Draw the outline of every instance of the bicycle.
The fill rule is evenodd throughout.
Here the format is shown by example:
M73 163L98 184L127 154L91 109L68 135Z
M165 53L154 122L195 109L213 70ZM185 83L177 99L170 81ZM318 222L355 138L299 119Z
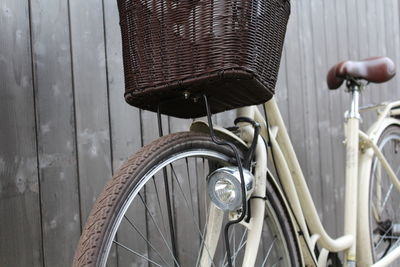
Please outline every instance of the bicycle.
M369 82L385 82L395 75L394 64L390 59L380 57L357 62L346 61L334 66L328 74L328 84L331 89L337 89L345 80L347 91L351 96L350 107L346 115L346 191L344 220L345 228L344 235L335 239L331 238L323 229L274 97L264 104L264 116L256 106L239 108L235 127L226 129L213 125L210 112L207 122L197 120L192 123L189 131L164 136L143 148L125 162L97 200L83 232L75 257L74 266L110 266L117 261L122 266L221 266L233 265L252 266L326 266L329 260L333 265L339 264L337 254L344 251L344 265L349 266L385 266L396 261L400 255L400 213L396 209L400 199L399 162L398 148L400 139L400 101L361 108L358 104L359 96ZM360 112L377 111L378 117L366 133L359 130ZM275 177L267 167L267 158L272 159L276 172ZM228 221L239 222L231 226L231 231L223 229ZM216 143L229 144L224 146Z

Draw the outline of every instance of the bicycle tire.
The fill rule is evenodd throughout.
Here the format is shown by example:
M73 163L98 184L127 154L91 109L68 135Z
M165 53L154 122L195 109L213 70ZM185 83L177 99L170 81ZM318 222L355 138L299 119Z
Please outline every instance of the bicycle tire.
M194 238L202 239L205 233L206 209L201 209L199 203L204 200L204 207L208 207L208 201L200 198L206 193L203 189L199 194L199 183L210 170L220 164L225 165L232 164L233 153L229 148L217 145L207 135L190 132L185 132L165 136L144 147L125 162L105 188L98 198L89 216L75 253L73 267L90 266L125 266L137 261L149 260L149 266L193 266L198 264L202 241ZM275 189L268 182L267 191L267 211L264 225L262 242L260 246L256 266L268 266L279 263L275 266L300 266L298 247L295 241L295 233L287 218L288 214L276 193ZM170 195L171 209L175 216L172 221L175 234L171 234L169 220L165 220L162 225L157 226L156 218L168 217L168 213L164 206L167 202L167 192L164 196L166 201L159 201L163 194L157 195L165 188L171 189ZM213 258L213 266L224 266L226 261L224 256L221 230L221 235L218 245L218 249ZM246 234L243 226L236 224L230 232L232 242L243 240ZM244 243L240 242L238 246L231 244L231 248L235 263L240 261ZM190 172L195 172L197 190L192 190L194 185L189 182L182 186L185 180L180 178L186 170L189 177ZM127 244L132 241L132 234L137 237L132 243L135 248L144 248L140 251L129 251L122 240L126 239ZM163 185L163 175L152 174L157 169L171 175L166 180L170 181L169 186ZM131 225L133 221L144 221L142 231L136 229L141 225ZM184 215L180 214L185 206L188 210L192 206L192 212ZM172 236L175 236L177 253L173 253ZM189 218L191 216L194 223L181 222L182 218ZM184 227L199 228L193 234ZM266 236L274 238L272 242L267 247ZM182 162L187 164L183 167L184 171L176 170ZM133 212L126 206L131 204L136 200ZM185 196L184 186L189 186L190 192ZM146 200L156 200L154 193L156 191L158 200L153 203ZM160 242L151 242L157 235ZM198 169L203 169L204 173L198 175ZM203 158L199 162L199 156L205 156L207 163ZM136 243L145 241L145 247ZM193 208L193 202L197 203L197 209ZM266 262L269 258L278 262ZM191 198L191 206L188 200L189 194ZM181 202L176 199L181 194ZM137 212L140 208L146 212ZM141 191L148 194L142 196ZM133 213L135 217L128 218ZM127 229L133 230L128 234ZM197 194L195 199L192 194ZM164 248L159 248L161 243ZM204 166L198 166L201 162ZM267 258L263 258L267 252ZM197 251L197 255L192 253Z
M397 232L395 236L393 233L394 224L400 226L400 212L398 209L400 201L400 193L396 191L387 174L380 165L380 161L374 156L372 162L369 186L369 229L372 258L374 262L379 260L400 244L400 237ZM398 177L400 173L400 154L398 150L400 147L400 127L397 125L390 125L383 130L378 140L377 145ZM398 260L390 266L399 266L400 260Z

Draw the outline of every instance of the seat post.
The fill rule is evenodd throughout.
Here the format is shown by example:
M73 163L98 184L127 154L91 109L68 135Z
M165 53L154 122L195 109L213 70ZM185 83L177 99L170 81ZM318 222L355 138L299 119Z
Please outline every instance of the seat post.
M356 259L357 222L358 178L359 128L360 119L359 106L359 97L364 85L355 80L348 80L346 85L351 97L350 108L346 115L346 125L345 130L346 142L345 140L346 148L346 168L345 191L345 208L344 227L345 235L350 235L354 237L354 243L345 253L345 266L351 267L355 267Z
M359 102L360 94L364 86L362 83L355 81L348 81L346 85L347 85L347 91L350 93L351 97L350 103L350 107L347 114L346 115L346 120L353 118L360 120L361 118L359 111Z

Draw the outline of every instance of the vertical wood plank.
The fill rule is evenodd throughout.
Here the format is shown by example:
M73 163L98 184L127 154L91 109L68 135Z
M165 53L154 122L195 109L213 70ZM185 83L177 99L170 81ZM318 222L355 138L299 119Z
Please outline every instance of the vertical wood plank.
M320 166L313 161L316 159L320 159L319 146L319 138L317 129L318 117L318 113L316 107L317 103L316 99L317 89L314 82L315 76L315 68L313 60L314 55L313 51L312 32L311 33L312 27L310 9L310 1L297 1L300 26L299 34L301 59L302 87L302 93L304 94L303 107L303 113L305 117L303 127L305 130L305 149L307 172L305 172L305 176L307 179L310 191L315 201L316 207L321 218L323 217L322 208L323 205L322 200L321 189Z
M332 171L330 175L332 180L332 186L330 189L325 183L323 189L327 189L322 193L325 195L329 191L333 192L333 199L331 204L325 203L325 205L332 205L337 216L332 221L334 228L333 233L337 235L342 233L340 226L338 230L338 218L343 214L342 200L338 193L342 187L342 184L344 173L343 169L344 165L342 160L336 160L339 158L343 158L342 152L344 154L342 140L343 142L343 111L342 94L344 94L343 90L339 89L340 90L330 90L328 94L328 108L329 124L328 137L332 145L331 155L332 159ZM336 3L332 1L323 1L323 10L325 31L326 62L325 73L327 73L330 67L343 59L339 58L338 45L338 37L336 21ZM321 112L325 112L322 109ZM342 220L339 223L342 224Z
M391 10L392 14L394 30L393 38L394 40L395 58L393 58L394 62L397 67L397 69L400 68L400 52L398 48L400 47L400 17L399 19L400 13L400 5L399 1L393 0L393 8L388 11L390 12ZM400 99L400 76L398 73L395 78L396 82L390 86L393 99Z
M398 19L396 20L394 16L393 11L396 7L396 5L394 5L394 1L390 0L390 1L385 2L384 8L385 32L385 39L381 40L385 43L387 52L385 55L392 59L396 63L397 56L399 52L400 46L396 46L396 35L399 36L399 24ZM382 90L383 101L391 101L395 100L395 96L396 86L396 82L400 78L396 77L391 80L385 84L384 92ZM399 65L396 66L399 67Z
M325 30L324 19L320 14L324 7L321 1L314 0L310 1L311 7L312 28L314 49L313 48L314 70L315 76L314 83L315 93L317 97L317 108L318 120L317 124L318 134L320 140L319 145L320 158L319 158L321 186L322 207L323 217L323 222L329 234L336 234L335 219L337 215L335 207L334 182L332 160L333 160L332 155L333 153L330 130L330 119L328 110L330 109L329 96L331 92L327 89L326 80L326 74L328 67L326 60L327 49L333 49L336 47L325 47L326 43L324 31Z
M343 125L344 121L344 112L348 107L348 95L343 92L343 90L339 90L337 95L340 99L334 98L334 92L332 96L333 103L331 112L339 112L339 116L333 116L333 121L331 125L332 129L332 133L334 138L333 143L334 152L333 159L333 165L335 172L335 184L335 188L336 206L340 215L336 218L337 233L343 233L344 195L345 160L344 162L345 154L345 148L343 143L344 139L344 129ZM334 64L342 60L345 60L349 58L349 54L347 40L348 40L347 33L347 25L348 23L346 13L346 0L340 0L335 2L335 17L332 13L331 19L335 20L336 33L337 51L338 57ZM341 103L341 106L338 106L337 103ZM327 14L331 11L327 10Z
M357 9L358 17L357 21L358 28L359 52L359 59L363 59L375 56L371 51L372 49L371 45L374 46L374 41L370 42L368 41L375 38L369 36L376 34L376 28L374 33L373 28L375 25L371 26L369 22L375 23L373 22L374 16L369 17L368 15L370 7L369 8L366 1L357 0ZM379 102L379 99L374 99L373 95L373 91L377 91L375 87L379 87L375 84L371 84L367 86L367 89L362 92L360 100L360 105L365 106L377 103ZM367 130L366 127L370 125L376 118L374 112L367 112L362 114L362 122L360 125L363 130Z
M121 35L119 23L119 15L116 1L104 1L106 49L109 96L110 117L113 166L114 171L121 166L122 162L129 156L136 152L141 146L141 139L140 118L138 109L127 104L124 99L124 88L125 90L122 56L122 50Z
M378 20L376 7L377 1L367 1L367 12L366 17L368 18L367 22L368 36L368 40L369 56L380 56L379 46L378 29L379 27L377 22ZM374 104L380 102L380 94L379 85L374 84L370 84L367 89L366 94L369 94L370 98L370 103Z
M390 12L391 10L392 14L394 31L393 35L395 54L395 58L393 58L394 62L397 67L397 69L400 68L400 52L398 48L400 47L400 17L399 19L400 13L400 5L399 1L393 0L393 8L388 11ZM392 91L391 91L393 99L400 99L400 76L398 73L395 78L396 80L395 84L391 84Z
M288 97L288 93L287 76L287 72L285 63L286 61L286 54L285 49L284 47L281 60L280 69L278 74L278 78L277 83L275 88L276 92L276 97L282 117L284 121L287 125L287 129L290 133L289 116Z
M344 165L344 161L339 159L344 159L344 149L343 142L344 138L343 125L343 114L345 109L343 100L345 94L341 88L340 90L329 91L329 115L330 119L329 134L332 144L332 162L333 172L332 170L333 187L329 190L333 190L334 194L334 202L335 210L337 215L333 221L335 228L336 235L342 234L343 228L343 222L341 217L344 213L343 204L343 197ZM329 1L323 1L324 6L325 22L326 31L325 35L326 39L327 59L328 66L327 64L326 73L331 66L344 59L344 56L340 56L339 39L340 37L339 28L336 21L343 18L336 17L339 12L337 9L337 2Z
M358 60L359 56L359 45L360 41L359 38L358 23L358 15L357 4L356 0L348 0L344 2L346 3L345 4L347 19L347 23L348 24L344 25L347 33L348 39L348 51L350 59L354 60Z
M289 20L285 42L285 50L286 56L285 60L287 75L288 97L289 123L290 130L289 133L295 150L298 155L299 161L304 173L308 173L306 162L306 150L304 141L305 137L304 126L305 120L303 112L303 97L301 79L302 75L301 70L301 59L299 53L300 49L299 44L299 37L298 33L299 17L301 14L298 9L296 4L292 4L291 16Z
M189 131L190 126L193 120L191 119L183 119L171 117L169 117L168 120L168 128L164 126L164 134L171 133L173 133L185 131ZM221 123L218 125L227 124L223 122L227 120L227 116L223 116L220 114L218 114L213 116L215 118L220 118L222 119L218 122ZM206 120L205 116L203 119Z
M103 1L103 5L105 33L105 39L107 79L109 91L110 128L111 138L112 168L114 173L129 156L135 153L141 146L141 130L139 110L127 104L124 100L124 82L122 56L122 51L121 36L119 24L119 17L117 5L117 1ZM143 244L140 236L125 219L123 221L121 227L117 234L118 242L122 244L146 255L148 250ZM129 210L127 216L133 222L141 229L146 229L145 211L142 206L137 205ZM117 261L119 266L128 266L133 259L126 250L119 247L112 253L118 253L118 259Z
M222 127L230 127L234 126L234 121L236 118L237 113L236 110L229 110L231 111L226 111L222 113L217 114L213 116L214 119L216 124ZM185 126L190 126L191 121L190 123L186 122ZM207 120L206 117L205 120Z
M373 56L368 52L370 51L368 39L369 32L367 23L370 18L366 16L367 12L367 7L366 2L368 1L356 0L357 11L357 27L358 51L358 55L357 60L364 59ZM370 88L367 88L368 91L362 92L360 100L360 105L363 106L371 104L371 95ZM368 113L363 114L363 121L360 126L363 127L366 123L366 121L369 125L372 121L374 114Z
M141 113L123 101L123 80L121 46L116 1L92 0L83 1L73 0L65 1L33 0L28 2L3 0L0 5L0 123L5 126L0 130L0 256L0 266L69 266L79 233L80 221L84 222L95 198L115 169L144 143L148 143L158 137L156 114L145 111ZM348 95L341 90L325 92L325 73L331 65L348 58L358 59L376 55L388 55L400 66L399 2L395 0L382 1L342 0L331 1L314 0L292 2L292 10L277 87L277 98L314 198L329 233L342 234L343 222L344 175L343 112L348 106ZM380 85L369 85L363 96L363 104L392 100L400 97L400 76L390 82ZM192 121L163 117L165 133L187 130ZM216 123L225 126L231 126L236 112L230 111L214 116ZM135 215L144 230L149 223L145 217ZM121 240L137 245L137 234ZM367 127L373 116L365 115L362 127ZM154 196L154 188L145 192L149 198ZM31 65L30 37L32 42L33 71ZM150 239L159 240L153 233L148 234ZM130 260L121 260L120 265L128 264ZM185 176L184 166L178 172ZM185 185L185 192L192 189ZM149 253L145 247L142 253ZM182 227L182 233L188 232Z
M73 66L76 126L78 153L80 197L82 223L86 222L87 217L98 195L103 189L106 182L112 178L112 158L110 133L108 81L106 59L104 17L102 0L91 0L87 1L69 0L71 41ZM117 265L117 249L111 249L107 266L113 266Z
M45 266L70 266L76 245L80 235L79 197L75 143L74 112L72 85L70 45L68 23L68 7L66 1L40 0L31 1L32 19L32 34L36 99L36 109L38 128L38 144L41 187L44 262Z
M386 44L385 45L386 33L385 33L387 30L385 24L385 14L384 7L385 3L381 1L376 1L375 4L377 20L376 19L377 37L376 35L378 42L378 55L382 55L383 56L387 55ZM378 90L374 90L376 91L376 98L375 103L379 103L385 99L387 88L387 84L382 84L373 86Z
M40 214L39 179L37 167L37 152L33 86L32 81L29 6L27 1L3 0L0 4L0 121L1 128L0 133L0 260L0 266L43 266L42 240Z
M104 34L103 23L102 2L99 0L90 0L84 1L74 0L70 0L70 13L71 35L73 62L74 91L75 95L76 125L78 149L79 175L81 194L81 207L82 221L85 222L89 212L97 196L102 190L104 185L111 177L111 160L109 126L107 83L105 59Z

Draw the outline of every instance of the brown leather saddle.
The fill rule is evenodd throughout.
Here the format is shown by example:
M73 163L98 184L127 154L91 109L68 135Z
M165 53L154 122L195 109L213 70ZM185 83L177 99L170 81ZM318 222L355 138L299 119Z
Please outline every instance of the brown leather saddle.
M365 80L369 82L378 83L382 83L388 81L395 76L396 71L395 66L393 62L390 58L386 57L374 57L366 59L359 61L343 61L333 66L329 71L327 75L327 83L329 89L336 89L340 87L345 80L357 80L361 79Z

